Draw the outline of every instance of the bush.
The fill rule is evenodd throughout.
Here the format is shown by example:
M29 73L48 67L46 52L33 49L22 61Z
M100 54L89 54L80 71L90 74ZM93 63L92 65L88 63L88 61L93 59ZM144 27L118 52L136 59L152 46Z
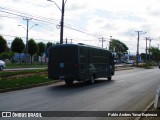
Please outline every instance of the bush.
M150 69L154 68L153 67L153 64L151 63L144 63L146 64L142 64L137 67L143 68Z
M5 52L0 54L0 59L4 60L7 59L11 59L14 55L14 53L12 52Z

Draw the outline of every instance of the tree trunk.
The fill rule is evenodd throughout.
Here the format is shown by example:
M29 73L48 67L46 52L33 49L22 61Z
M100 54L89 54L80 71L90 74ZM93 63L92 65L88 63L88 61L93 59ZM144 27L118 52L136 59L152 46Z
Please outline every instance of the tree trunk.
M32 56L34 55L31 55L31 66L32 64Z
M42 64L42 55L41 57L41 66Z
M19 55L19 63L21 63L20 60L20 52Z

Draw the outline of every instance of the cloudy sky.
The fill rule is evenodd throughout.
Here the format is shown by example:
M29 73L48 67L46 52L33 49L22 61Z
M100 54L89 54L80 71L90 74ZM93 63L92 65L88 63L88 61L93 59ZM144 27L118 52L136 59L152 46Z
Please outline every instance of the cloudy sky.
M67 0L65 7L65 16L64 25L65 23L64 32L64 39L67 38L69 43L71 42L71 38L73 43L83 43L92 45L97 46L101 46L100 38L104 37L106 41L104 43L104 47L108 47L108 43L111 35L113 39L118 39L126 44L129 48L131 52L136 52L137 37L137 33L134 31L142 31L140 37L140 52L145 52L145 42L144 37L148 37L152 38L152 46L157 47L160 42L160 0ZM26 21L22 18L33 18L29 22L29 38L33 38L37 42L45 42L43 43L52 42L59 42L60 31L59 26L61 16L61 12L55 4L54 2L50 2L46 0L1 0L0 9L0 34L10 43L16 37L14 36L22 37L25 43L26 29ZM62 0L54 0L61 9ZM38 27L33 25L38 24ZM142 34L146 32L146 34Z

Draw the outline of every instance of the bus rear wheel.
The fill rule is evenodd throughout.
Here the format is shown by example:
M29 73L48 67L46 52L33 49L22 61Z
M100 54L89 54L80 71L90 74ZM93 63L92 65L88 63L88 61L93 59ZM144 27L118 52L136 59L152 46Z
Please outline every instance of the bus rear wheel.
M92 85L95 81L95 75L92 75L89 81L90 81L90 82Z
M73 85L73 80L65 79L65 83L70 86Z
M113 78L110 76L108 77L107 77L109 81Z
M0 71L4 70L3 69L3 66L0 66Z

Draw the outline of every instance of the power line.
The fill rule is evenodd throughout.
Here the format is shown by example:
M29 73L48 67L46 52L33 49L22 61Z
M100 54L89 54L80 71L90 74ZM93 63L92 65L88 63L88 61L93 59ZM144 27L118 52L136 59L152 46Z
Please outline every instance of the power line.
M38 21L47 23L52 24L58 25L56 24L58 23L54 23L52 22L57 22L58 21L59 23L59 20L51 19L53 18L48 18L40 16L35 15L28 13L22 12L17 10L4 7L0 6L0 11L5 13L18 16L24 18L24 17L27 18L32 18L33 20L37 20ZM82 30L81 30L71 27L73 25L71 25L67 23L66 22L64 27L66 28L70 28L69 29L83 33L94 37L98 37L90 33L86 32L85 32ZM31 17L28 17L29 16Z
M81 30L76 29L68 26L65 26L65 27L75 31L83 33L93 37L97 37L96 36L90 33L85 32Z
M30 16L34 18L36 17L36 18L40 19L44 19L50 21L54 21L55 22L60 21L52 18L48 18L36 15L24 12L13 9L0 6L0 9L4 10L9 11L12 13L16 13L20 15L23 15L23 17L27 17Z
M22 36L9 35L4 34L0 34L2 36L11 37L15 37L13 38L17 37L26 39L26 37ZM54 41L52 40L46 39L36 38L32 38L32 39L40 41ZM31 39L30 37L29 39ZM9 41L11 41L10 39ZM8 41L8 40L7 39L7 41Z

